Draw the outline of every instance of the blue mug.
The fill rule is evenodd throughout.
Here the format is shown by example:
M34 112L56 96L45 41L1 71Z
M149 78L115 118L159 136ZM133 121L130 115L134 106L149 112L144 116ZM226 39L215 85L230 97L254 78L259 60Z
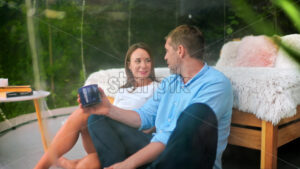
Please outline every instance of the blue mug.
M87 107L92 106L101 102L101 98L99 90L97 84L94 84L90 85L84 86L78 89L78 91L80 98L81 103L83 107Z

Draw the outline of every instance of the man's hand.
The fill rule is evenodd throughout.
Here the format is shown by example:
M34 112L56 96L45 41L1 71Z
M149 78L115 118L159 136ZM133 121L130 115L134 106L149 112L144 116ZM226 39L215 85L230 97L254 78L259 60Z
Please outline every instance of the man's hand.
M103 169L133 169L136 168L130 165L130 164L125 161L127 160L117 163Z
M109 112L112 106L112 105L109 101L103 90L100 87L98 88L101 96L101 102L97 104L90 107L83 107L80 100L80 99L79 95L77 101L79 103L80 109L82 109L84 113L88 113L102 115L107 115Z
M165 148L165 146L163 143L159 142L151 142L153 143L149 143L148 145L141 149L137 152L132 155L125 160L121 162L112 165L104 169L134 169L146 164L152 162L162 153Z
M83 113L87 113L100 115L104 115L112 119L128 125L132 127L136 128L140 127L141 123L141 121L140 117L138 113L132 110L127 110L119 108L118 107L111 104L108 99L103 90L100 87L98 88L101 95L101 102L97 104L90 107L83 107L80 101L80 99L79 95L77 100L79 104L80 108L79 108Z

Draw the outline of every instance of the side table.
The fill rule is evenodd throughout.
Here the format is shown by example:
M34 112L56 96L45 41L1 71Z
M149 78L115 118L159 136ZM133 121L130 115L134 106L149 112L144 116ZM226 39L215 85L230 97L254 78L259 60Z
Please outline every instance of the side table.
M50 94L50 92L44 91L40 90L42 91L33 91L33 95L27 96L23 96L7 98L3 99L4 98L0 98L0 103L9 102L15 102L24 101L33 100L36 112L36 114L38 122L41 135L41 137L43 145L44 151L46 151L48 146L47 147L47 143L44 131L44 127L42 121L41 113L38 99L46 97Z

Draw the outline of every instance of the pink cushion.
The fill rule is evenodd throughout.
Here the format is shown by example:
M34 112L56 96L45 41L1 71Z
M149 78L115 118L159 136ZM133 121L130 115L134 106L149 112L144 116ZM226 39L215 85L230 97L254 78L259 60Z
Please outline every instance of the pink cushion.
M248 36L243 38L237 52L237 56L234 65L238 67L274 67L276 59L277 53L278 48L276 44L274 44L272 40L265 36Z

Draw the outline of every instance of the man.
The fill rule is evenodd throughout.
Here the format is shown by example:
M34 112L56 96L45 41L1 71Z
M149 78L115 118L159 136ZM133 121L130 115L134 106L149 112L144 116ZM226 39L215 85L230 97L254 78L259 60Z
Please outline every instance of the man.
M153 98L149 99L143 107L135 110L124 110L110 104L101 88L102 102L94 107L84 108L85 112L94 114L89 117L88 126L101 166L111 169L150 168L161 168L165 169L182 168L222 168L221 163L222 154L227 144L227 139L229 134L233 99L231 85L228 79L221 73L203 62L204 42L203 35L196 26L180 25L168 34L165 45L166 53L164 58L167 62L172 75L163 80L159 88L155 93ZM136 130L137 127L141 130L153 127L156 126L156 133L151 136Z

